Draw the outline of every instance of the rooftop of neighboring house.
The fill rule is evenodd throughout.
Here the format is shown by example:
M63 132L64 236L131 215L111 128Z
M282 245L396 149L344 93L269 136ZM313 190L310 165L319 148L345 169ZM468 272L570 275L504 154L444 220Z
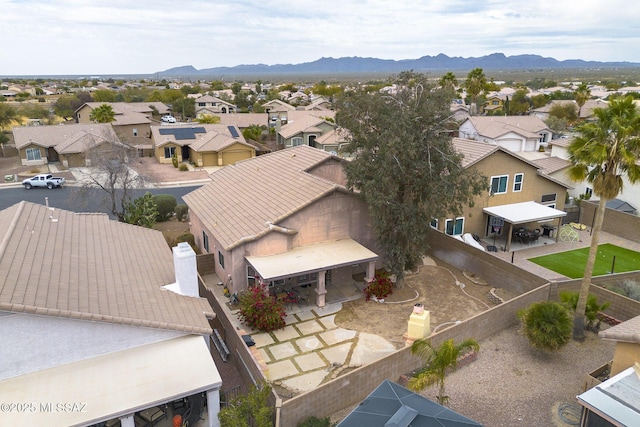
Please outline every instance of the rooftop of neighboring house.
M182 146L189 146L197 151L219 151L233 144L240 143L249 146L237 127L233 125L215 124L187 124L189 125L155 126L151 126L151 134L156 147L160 147L170 143L176 144Z
M209 95L204 95L195 99L196 105L197 108L197 103L209 103L224 104L226 105L235 107L236 106L232 104L217 97L216 97Z
M540 118L533 116L472 116L467 119L474 127L479 135L491 138L497 138L508 133L514 132L526 137L539 137L538 133L542 131L550 131L546 124Z
M568 160L558 157L554 156L546 157L534 160L533 161L540 169L543 173L548 174L552 174L559 171L564 169L570 166L571 164Z
M81 214L23 201L0 211L0 269L3 273L3 279L0 283L0 310L129 325L200 334L210 334L211 330L205 315L213 316L211 308L205 299L179 295L162 287L176 282L172 254L161 232L111 220L104 214Z
M284 139L289 138L300 133L321 132L321 129L317 127L325 122L334 128L337 125L326 121L324 117L319 117L315 115L311 115L307 113L306 115L296 117L291 115L289 115L287 124L282 126L279 133Z
M640 315L610 328L599 332L599 335L602 339L618 341L640 344Z
M157 110L160 115L167 114L170 110L163 102L135 102L131 103L121 102L87 102L77 109L76 112L86 105L93 109L94 109L104 104L110 105L112 108L116 116L134 113L143 113L149 115L153 112L153 107Z
M240 244L249 237L257 238L271 231L270 224L277 224L284 219L322 197L336 191L346 191L345 187L312 174L313 167L332 161L340 162L344 161L324 151L307 146L299 146L274 152L240 162L223 168L210 175L212 182L182 197L192 212L196 212L205 227L212 232L223 247L228 250Z
M106 141L119 142L119 139L115 133L111 124L73 124L44 126L14 127L13 132L16 148L20 149L31 144L33 144L44 147L52 147L65 146L70 149L72 142L75 141L79 150L80 145L87 148L94 144Z

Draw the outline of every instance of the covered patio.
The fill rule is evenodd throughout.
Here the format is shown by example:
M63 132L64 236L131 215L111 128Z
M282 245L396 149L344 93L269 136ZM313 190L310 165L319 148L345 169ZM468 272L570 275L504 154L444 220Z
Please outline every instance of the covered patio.
M277 296L283 293L297 292L304 297L313 298L318 307L322 307L326 304L327 286L335 286L340 287L343 281L352 281L352 265L362 265L365 273L365 282L373 279L375 272L375 263L378 258L377 254L352 239L348 238L317 243L292 249L287 252L268 256L249 256L245 257L249 267L255 271L255 279L262 283L268 283L270 287L270 292ZM312 294L306 294L307 290L312 290Z
M503 251L512 251L512 241L515 234L519 244L528 247L530 243L537 242L542 238L552 242L557 241L558 233L553 231L558 229L560 224L561 218L568 214L563 211L531 201L483 208L483 212L489 216L489 222L493 227L496 232L506 229L506 236L504 231L500 233L502 239L506 239L503 249ZM532 223L535 227L532 231L530 228Z

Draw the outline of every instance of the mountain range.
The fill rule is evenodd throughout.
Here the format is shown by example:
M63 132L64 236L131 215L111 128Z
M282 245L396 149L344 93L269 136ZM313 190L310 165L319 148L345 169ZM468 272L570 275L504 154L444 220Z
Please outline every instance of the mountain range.
M209 68L199 70L190 65L173 68L155 73L161 77L239 75L286 74L338 74L361 73L397 73L402 71L411 70L418 72L433 71L459 71L480 68L484 70L529 70L552 69L609 68L629 68L640 67L640 63L622 62L608 62L588 61L576 59L559 61L553 58L529 54L522 55L506 56L502 53L495 53L480 57L450 57L444 54L440 54L436 56L424 56L418 59L390 60L374 58L352 57L332 58L323 57L315 61L297 64L279 64L273 65L259 64Z

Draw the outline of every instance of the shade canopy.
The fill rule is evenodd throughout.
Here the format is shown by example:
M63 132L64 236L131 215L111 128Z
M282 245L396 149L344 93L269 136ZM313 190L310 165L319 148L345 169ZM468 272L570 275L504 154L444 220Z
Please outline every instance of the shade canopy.
M263 280L273 280L325 270L365 262L377 260L378 255L352 239L347 239L329 241L293 248L287 252L268 256L247 256L246 259Z
M0 394L6 402L33 402L36 410L9 414L10 425L51 426L87 426L123 416L197 393L220 388L222 383L221 378L202 336L188 335L55 367L0 381Z
M493 216L501 218L512 224L522 224L537 221L549 220L566 216L566 212L531 201L526 202L516 203L483 208L483 212Z

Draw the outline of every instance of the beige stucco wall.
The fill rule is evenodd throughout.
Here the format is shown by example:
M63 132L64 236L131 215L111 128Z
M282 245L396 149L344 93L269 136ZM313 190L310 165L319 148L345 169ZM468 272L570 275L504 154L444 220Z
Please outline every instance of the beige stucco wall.
M150 134L151 136L150 123L144 123L125 125L118 125L113 122L113 128L116 134L122 143L133 146L138 145L150 145L151 141ZM134 136L134 129L137 133L137 136Z
M87 124L91 123L90 119L90 115L92 110L89 106L85 105L84 105L77 111L76 115L76 119L78 123L82 123Z
M47 153L47 149L43 147L38 146L34 144L29 144L29 145L19 149L19 154L22 166L39 165L48 164ZM31 148L39 148L41 160L29 161L28 162L27 157L26 150Z
M155 147L154 152L155 156L159 163L164 164L172 164L172 158L164 158L164 151L165 147L175 147L179 163L182 162L182 147L176 144L169 143L159 147Z
M635 362L640 362L640 344L636 343L622 342L617 342L616 344L611 372L611 377L634 365Z

